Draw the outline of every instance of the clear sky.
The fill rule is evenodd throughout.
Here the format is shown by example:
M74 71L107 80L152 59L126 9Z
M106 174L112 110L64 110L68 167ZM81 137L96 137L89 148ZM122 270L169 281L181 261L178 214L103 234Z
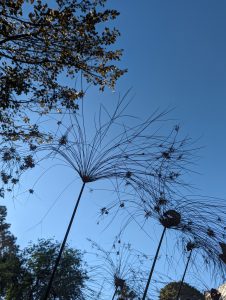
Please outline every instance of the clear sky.
M128 69L128 73L119 81L114 93L107 91L101 95L94 89L89 90L85 105L89 115L96 111L99 103L103 102L107 107L111 107L116 101L119 93L124 94L130 87L133 100L129 110L140 117L146 117L156 109L174 108L170 116L182 125L183 131L204 147L199 151L200 158L195 169L200 175L194 174L189 179L199 189L199 193L226 199L226 139L225 135L226 121L226 2L222 0L213 1L205 0L158 0L108 0L108 6L117 9L121 13L115 25L120 29L121 35L117 45L125 51L120 65ZM55 237L61 241L74 201L79 190L79 179L75 178L73 172L60 167L51 169L35 184L35 194L31 196L22 192L33 185L47 166L41 166L36 170L31 172L24 177L24 182L14 199L5 199L8 209L8 220L12 225L12 229L22 247L26 246L29 240L35 241L40 237ZM96 226L98 211L102 205L101 194L96 192L90 194L87 189L69 239L71 243L81 249L88 249L87 237L95 239L105 247L109 248L116 230L110 229L103 231L103 227ZM155 244L152 240L147 241L145 234L140 232L134 225L128 236L137 247L149 254L154 254ZM183 267L183 262L175 275L175 279L179 280ZM57 201L43 221L40 222L51 206L57 199ZM189 276L190 282L195 282L194 277ZM203 281L209 282L208 276L204 277ZM156 232L152 239L158 240ZM135 236L139 237L136 245ZM60 193L65 190L59 199Z

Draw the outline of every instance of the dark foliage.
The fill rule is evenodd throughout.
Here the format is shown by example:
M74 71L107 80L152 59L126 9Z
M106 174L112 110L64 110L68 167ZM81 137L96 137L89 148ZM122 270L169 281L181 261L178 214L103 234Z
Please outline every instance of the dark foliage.
M37 244L30 245L21 252L16 244L16 239L9 230L10 224L6 223L6 219L7 211L5 206L0 206L0 296L5 298L7 300L40 300L45 290L60 244L57 242L50 240L39 240ZM77 299L83 299L86 281L88 279L82 260L82 256L81 252L66 245L58 271L56 274L51 293L50 299L54 299L58 297L63 300L68 300L74 297Z
M184 283L182 287L180 296L180 300L204 300L204 295L196 289L188 284L186 283ZM159 297L160 300L176 300L176 298L180 284L180 282L172 282L168 284L163 288L161 289Z
M20 267L14 275L15 279L7 290L6 299L15 300L25 299L36 300L42 299L44 293L47 285L54 261L59 249L59 243L51 240L39 240L37 244L30 245L20 253ZM87 276L82 264L82 256L80 252L67 246L64 251L60 265L56 274L54 282L51 290L49 299L54 299L59 298L63 300L68 300L74 298L79 299L83 299L83 290Z
M1 120L0 132L7 138L12 140L38 138L41 134L36 124L32 124L29 116L28 111L41 115L59 111L65 108L76 110L78 105L76 100L82 97L84 92L78 89L65 86L58 79L62 73L72 78L81 71L83 76L90 84L99 85L102 90L107 85L114 87L116 81L124 72L115 66L114 62L120 59L122 52L121 50L110 51L108 46L114 44L119 34L115 28L111 29L105 25L108 21L116 18L119 13L115 10L104 9L105 0L92 1L64 0L57 0L52 5L48 2L40 0L36 1L28 0L26 4L24 0L15 1L1 1L0 16L0 89L1 100L0 102Z
M0 295L5 296L8 289L12 286L16 279L16 275L20 269L20 261L18 257L18 248L16 244L16 239L9 230L10 226L6 221L7 210L5 206L0 206Z
M31 153L38 144L51 140L51 136L43 124L43 120L50 114L61 114L67 111L76 111L78 107L78 100L84 96L83 86L75 86L78 77L84 78L88 85L97 85L102 91L106 85L113 88L117 80L125 71L116 66L116 61L120 60L123 50L111 50L110 48L116 41L120 33L117 29L109 27L109 21L113 20L120 14L115 10L105 8L105 0L91 1L66 0L47 1L21 0L11 1L1 0L0 5L0 133L1 137L0 146L0 153L3 164L1 177L4 187L0 188L0 197L4 197L5 190L11 190L19 179L18 174L25 170L34 167L32 154L23 152L26 145ZM67 83L62 80L62 76L67 76Z

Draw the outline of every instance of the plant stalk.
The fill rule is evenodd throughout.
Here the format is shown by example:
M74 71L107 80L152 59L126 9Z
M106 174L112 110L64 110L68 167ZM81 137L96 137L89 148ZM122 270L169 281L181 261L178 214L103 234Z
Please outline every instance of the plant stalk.
M112 300L114 300L117 292L117 288L116 288L112 298Z
M193 249L192 249L189 254L185 269L183 274L182 279L180 283L180 285L178 291L176 300L179 300L180 295L183 283L184 283L184 279L186 274L189 263L191 258L192 252Z
M160 240L158 246L155 256L151 269L147 283L145 289L142 299L142 300L146 300L145 299L147 295L148 290L150 283L154 270L155 266L158 256L161 246L163 239L164 236L166 231L166 227L164 227Z
M58 256L57 256L53 270L48 284L45 295L43 299L44 300L48 300L49 295L51 290L55 274L61 258L66 242L72 225L77 209L83 192L85 186L85 182L84 181L75 205L71 218L66 231L63 241L60 248Z

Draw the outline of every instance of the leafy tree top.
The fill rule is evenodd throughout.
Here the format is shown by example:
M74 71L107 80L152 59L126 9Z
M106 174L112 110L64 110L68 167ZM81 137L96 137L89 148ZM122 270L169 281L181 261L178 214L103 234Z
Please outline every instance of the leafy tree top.
M56 257L58 254L60 243L52 240L47 240L41 239L35 244L31 244L22 251L21 252L16 244L16 239L10 231L10 224L6 223L7 210L5 206L0 206L0 298L3 297L7 300L20 300L29 299L33 300L37 299L40 300L45 291ZM84 295L87 294L88 287L86 287L86 281L88 278L85 266L82 260L82 254L80 251L66 245L51 291L51 299L56 299L57 297L62 300L79 299L84 299Z
M42 299L45 292L54 263L59 250L60 244L52 240L47 240L41 239L36 244L32 244L24 249L21 254L20 259L21 263L21 267L19 271L16 275L16 279L13 284L7 291L7 299L13 300L32 299ZM68 246L65 249L54 280L49 299L56 299L58 298L63 300L78 299L84 299L85 282L88 278L82 261L82 256L81 252Z
M113 88L117 80L125 71L116 66L116 62L120 60L123 50L111 49L119 36L119 30L110 27L109 22L115 19L120 14L115 10L105 8L105 0L57 0L53 1L37 0L1 0L0 5L0 133L1 137L0 144L0 149L2 166L0 175L3 187L0 186L0 197L4 197L5 190L11 191L12 187L17 183L21 172L35 166L30 151L33 151L38 144L51 140L51 135L48 128L43 125L43 119L50 114L55 113L59 114L70 111L78 110L78 100L85 94L82 86L73 86L79 76L85 79L88 85L97 85L102 91L106 85ZM68 76L66 85L62 80L62 76ZM42 122L42 128L38 121ZM23 147L28 144L28 148Z
M9 230L10 226L6 221L7 210L5 206L0 206L0 296L5 296L7 290L9 286L13 284L15 278L15 274L20 271L20 262L18 256L18 247L16 244L16 239Z
M183 284L180 295L180 300L203 300L205 299L203 294L195 288L186 283L183 283ZM160 300L176 300L176 299L180 284L180 282L171 282L161 289L159 297Z
M78 109L76 100L83 96L83 90L63 85L58 78L62 74L74 79L80 71L88 83L99 86L102 91L106 85L114 87L116 80L126 71L119 68L114 64L121 58L122 50L110 50L109 46L114 44L119 34L118 29L107 27L108 21L116 18L119 14L116 10L104 9L105 0L90 1L86 0L81 1L75 0L57 0L51 5L48 1L20 0L14 1L2 0L0 10L0 119L0 131L7 139L16 140L22 137L26 140L40 136L39 128L31 123L28 111L42 115L66 109Z
M10 226L11 225L6 222L7 210L5 206L0 206L0 257L3 258L6 253L9 253L14 254L17 252L18 248L16 245L16 238L12 235L10 231L9 230Z

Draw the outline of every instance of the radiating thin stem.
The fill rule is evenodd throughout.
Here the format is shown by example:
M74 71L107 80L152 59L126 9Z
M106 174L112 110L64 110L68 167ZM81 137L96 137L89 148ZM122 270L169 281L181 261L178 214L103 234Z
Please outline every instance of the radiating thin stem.
M114 300L117 292L117 288L116 288L112 298L112 300Z
M142 299L142 300L146 300L145 299L147 295L148 290L150 283L154 270L155 266L158 256L161 246L166 230L166 227L164 227L160 240L158 246L155 256L151 269L147 283L145 289Z
M58 256L57 256L53 270L48 284L45 295L43 299L43 300L47 300L49 296L52 286L54 278L56 272L65 246L70 230L76 213L81 197L86 183L84 181L82 186L78 197L72 214L69 224L62 243L60 249Z
M180 295L183 283L184 283L184 279L186 274L189 263L191 258L192 252L193 249L192 249L189 254L185 269L183 274L182 279L180 283L180 285L178 291L176 300L179 300Z

